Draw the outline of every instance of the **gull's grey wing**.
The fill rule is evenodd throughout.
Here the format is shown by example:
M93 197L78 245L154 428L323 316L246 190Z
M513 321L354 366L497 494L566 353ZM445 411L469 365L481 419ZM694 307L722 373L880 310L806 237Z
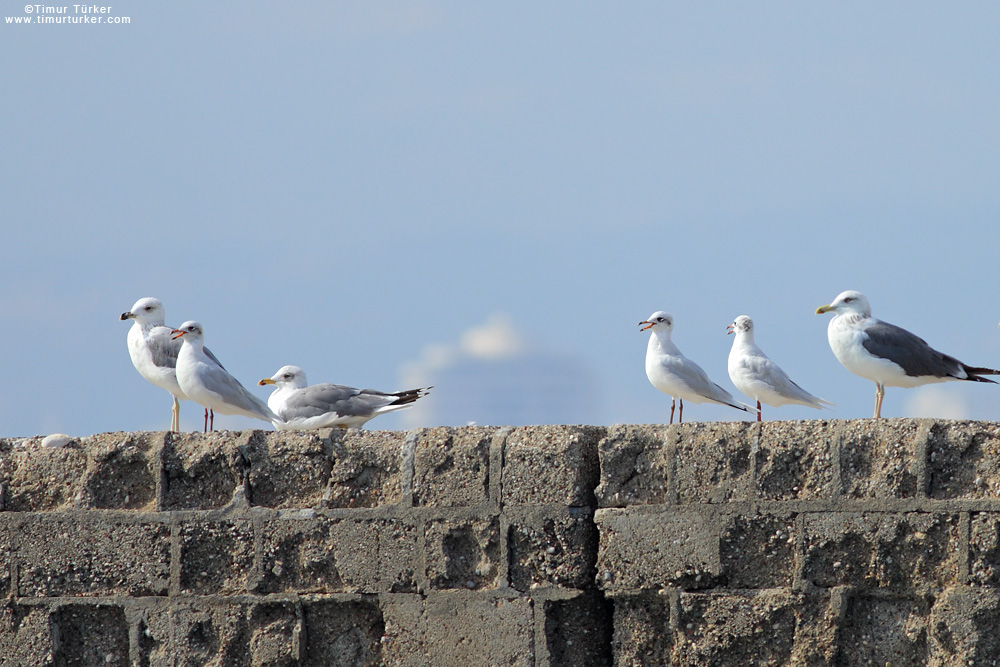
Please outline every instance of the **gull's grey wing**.
M153 364L160 368L176 368L177 359L182 343L181 339L172 339L172 330L167 327L158 327L151 329L145 338L146 348L150 351Z
M245 410L258 413L271 422L276 416L263 401L246 390L237 380L221 367L208 366L207 364L199 364L199 377L205 388L222 397L226 402Z
M347 386L330 384L317 384L297 390L287 400L280 416L287 421L315 417L329 413L335 413L341 417L365 417L374 415L378 408L391 404L398 398L394 395L368 390L361 390Z
M206 347L203 348L204 353L215 363L221 368L225 368L224 367L214 354Z
M908 331L897 326L878 321L863 329L862 344L869 353L897 364L902 368L906 375L913 377L929 376L938 377L961 377L965 374L963 364L956 359L931 348L924 340Z

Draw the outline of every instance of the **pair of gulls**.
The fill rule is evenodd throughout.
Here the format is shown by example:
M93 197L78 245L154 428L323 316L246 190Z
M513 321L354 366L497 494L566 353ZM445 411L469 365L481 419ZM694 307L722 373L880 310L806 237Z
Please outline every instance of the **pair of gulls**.
M828 327L828 342L837 359L850 371L876 383L875 418L880 418L885 386L914 387L929 383L956 380L996 383L981 375L998 375L1000 371L983 367L971 367L930 347L924 340L906 330L872 317L869 301L862 293L852 290L841 293L832 303L817 308L816 314L835 313ZM641 331L651 330L645 361L646 376L654 387L672 397L670 424L674 420L675 402L680 401L679 422L683 417L683 399L697 403L714 402L745 411L754 409L737 401L724 389L711 381L701 367L684 356L671 339L673 320L669 314L659 311L640 323ZM728 361L729 378L739 390L756 401L757 422L761 420L761 403L777 407L788 404L800 404L819 409L832 404L809 393L798 385L754 343L753 320L742 314L727 329L736 334Z
M176 329L166 326L163 304L157 299L148 297L137 301L130 310L120 316L121 320L135 320L126 338L132 363L139 373L151 383L168 391L173 397L171 431L179 431L179 400L191 400L205 407L205 432L214 428L214 413L245 416L271 422L279 430L303 430L325 428L361 428L365 422L381 414L407 407L426 393L430 387L390 393L331 384L307 385L305 373L297 366L284 366L273 376L259 381L257 385L276 385L266 404L248 391L225 369L216 357L204 344L202 324L189 320Z

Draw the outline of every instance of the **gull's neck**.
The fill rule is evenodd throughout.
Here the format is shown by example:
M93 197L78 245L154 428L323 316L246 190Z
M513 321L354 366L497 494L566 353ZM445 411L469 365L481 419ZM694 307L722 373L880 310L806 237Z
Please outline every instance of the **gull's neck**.
M671 332L668 330L657 330L652 330L648 345L648 350L658 349L667 354L677 355L681 352L672 341Z

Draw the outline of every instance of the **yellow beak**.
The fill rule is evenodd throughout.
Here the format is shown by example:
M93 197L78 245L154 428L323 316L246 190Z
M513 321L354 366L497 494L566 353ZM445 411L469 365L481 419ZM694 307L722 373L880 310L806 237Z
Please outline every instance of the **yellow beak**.
M272 384L276 384L275 381L269 378L264 378L266 379L262 379L257 383L260 387L261 386Z
M828 304L820 307L816 309L815 314L823 314L835 310Z

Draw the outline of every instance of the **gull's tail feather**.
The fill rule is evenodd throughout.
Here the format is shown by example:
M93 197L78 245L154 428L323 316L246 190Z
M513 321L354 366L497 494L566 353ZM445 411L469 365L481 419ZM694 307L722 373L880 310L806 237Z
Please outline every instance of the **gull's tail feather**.
M983 375L1000 375L1000 370L993 369L982 367L971 367L963 364L962 367L967 375L966 380L991 383L998 383L994 380L989 379L979 376Z

